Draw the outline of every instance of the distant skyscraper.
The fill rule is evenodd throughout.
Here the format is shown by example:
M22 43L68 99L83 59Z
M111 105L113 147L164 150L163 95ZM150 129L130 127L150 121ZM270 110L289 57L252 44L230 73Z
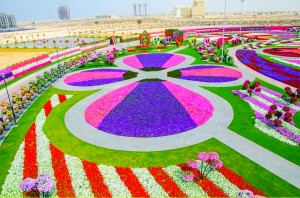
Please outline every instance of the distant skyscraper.
M205 0L194 0L194 3L192 7L192 17L201 17L205 16L206 13L205 8Z
M6 13L0 13L0 28L15 28L17 27L15 17L14 15L4 14Z
M58 9L58 18L61 20L69 20L71 19L70 10L68 5L64 5L66 6L59 6Z
M138 4L138 13L140 17L142 14L142 4Z
M148 12L147 8L147 4L146 3L142 6L144 6L144 16L147 16Z
M192 9L190 7L184 6L176 6L174 7L173 16L176 18L187 18L191 17L191 13Z
M135 4L133 4L133 8L134 16L137 16L137 5Z

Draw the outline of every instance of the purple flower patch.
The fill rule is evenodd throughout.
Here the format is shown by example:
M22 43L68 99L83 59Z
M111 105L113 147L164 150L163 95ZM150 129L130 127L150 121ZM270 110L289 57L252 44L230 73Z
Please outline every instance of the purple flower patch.
M213 66L207 65L209 66L204 65L206 66L194 66L187 68L181 69L180 72L181 74L180 79L191 80L191 81L206 82L215 83L228 82L237 80L242 77L242 73L236 70L229 68L221 66Z
M165 53L156 53L152 54L141 54L125 58L122 62L127 65L137 69L150 68L168 68L173 67L180 64L186 60L187 59L183 56L175 54Z
M123 75L127 72L126 70L116 69L95 69L93 70L89 70L80 72L67 77L64 81L67 84L73 86L81 86L79 87L88 86L92 86L103 85L112 83L122 81L124 80Z
M141 82L130 85L128 87L118 89L103 97L112 98L112 100L106 104L107 100L101 98L90 105L85 113L85 117L88 123L102 131L119 136L136 137L155 137L166 136L176 134L193 129L205 123L212 116L214 108L210 102L202 96L185 88L169 82L156 81L154 82Z

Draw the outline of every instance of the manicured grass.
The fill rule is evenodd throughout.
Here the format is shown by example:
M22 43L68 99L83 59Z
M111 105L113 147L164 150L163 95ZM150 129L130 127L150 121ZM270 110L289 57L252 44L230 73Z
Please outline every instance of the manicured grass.
M300 128L300 112L299 112L295 114L293 118L295 123L295 126L298 128Z
M175 71L168 72L167 76L168 74L168 77L176 78L180 78L181 74L181 71L179 70L173 70Z
M192 64L194 65L195 64L199 64L212 65L210 64L224 65L228 66L229 65L222 62L217 63L213 62L208 62L202 61L202 57L195 49L191 48L187 47L189 48L186 48L182 50L176 52L177 54L181 54L185 55L192 56L196 59Z
M123 78L126 80L134 78L136 78L138 74L137 72L128 71L128 73L127 71L124 75L123 73Z
M140 70L148 72L159 71L166 69L164 68L143 68Z
M67 110L75 104L82 98L81 93L76 93L71 99L60 105L60 107L54 109L48 118L44 127L44 131L51 143L64 152L73 156L76 156L82 159L101 164L124 167L141 167L166 166L183 163L190 159L196 158L198 152L203 151L214 151L220 154L220 156L226 166L244 177L249 182L270 196L295 196L300 193L300 190L292 186L263 168L238 153L214 138L199 144L183 148L158 152L130 152L106 149L92 145L82 141L70 133L67 129L64 122L64 117Z
M206 89L218 95L228 101L231 105L233 109L234 113L234 118L232 122L228 128L233 131L242 136L271 151L288 160L300 166L300 148L298 147L291 146L287 144L283 143L276 139L265 134L254 127L255 117L253 111L248 103L243 100L238 96L232 94L232 90L240 90L242 86L238 86L234 87L203 87ZM283 90L260 80L263 86L267 87L279 92L284 93Z

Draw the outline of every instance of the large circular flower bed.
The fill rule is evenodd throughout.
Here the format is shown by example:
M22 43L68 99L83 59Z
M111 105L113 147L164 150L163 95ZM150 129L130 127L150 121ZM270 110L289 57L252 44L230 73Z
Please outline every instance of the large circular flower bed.
M152 54L141 54L133 56L128 57L123 60L123 63L127 65L137 69L152 68L160 68L164 69L176 66L177 65L184 62L187 59L183 56L169 53L154 53Z
M89 70L80 72L67 77L64 81L67 84L73 86L78 86L82 87L87 86L94 86L107 84L117 82L125 80L124 79L123 75L127 72L126 70L116 69L95 69L93 70Z
M229 68L221 66L194 66L192 67L186 68L179 70L180 74L180 79L191 80L191 81L206 82L214 83L227 82L234 81L239 79L243 77L242 73L236 70Z
M168 82L159 81L155 82L137 82L118 89L104 96L97 100L88 107L85 112L85 120L94 127L102 131L120 136L141 137L155 137L166 136L176 134L190 130L204 124L212 116L214 108L210 101L202 96L194 92L175 84Z
M264 49L263 52L274 55L278 56L295 57L300 57L300 48L272 48L268 49Z

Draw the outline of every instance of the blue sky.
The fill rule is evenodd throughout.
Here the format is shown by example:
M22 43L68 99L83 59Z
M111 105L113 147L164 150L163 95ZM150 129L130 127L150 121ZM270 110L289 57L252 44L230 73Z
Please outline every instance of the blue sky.
M133 11L132 4L140 2L143 3L148 3L148 14L155 14L170 13L174 5L184 5L191 6L194 0L119 0L0 0L0 12L15 14L17 21L26 21L49 20L57 19L57 5L67 4L70 6L72 18L81 18L92 17L96 15L108 14L121 15L132 15ZM245 0L244 7L244 11L300 11L300 0ZM206 0L206 8L207 12L223 12L224 0ZM240 11L240 0L227 0L228 11Z

